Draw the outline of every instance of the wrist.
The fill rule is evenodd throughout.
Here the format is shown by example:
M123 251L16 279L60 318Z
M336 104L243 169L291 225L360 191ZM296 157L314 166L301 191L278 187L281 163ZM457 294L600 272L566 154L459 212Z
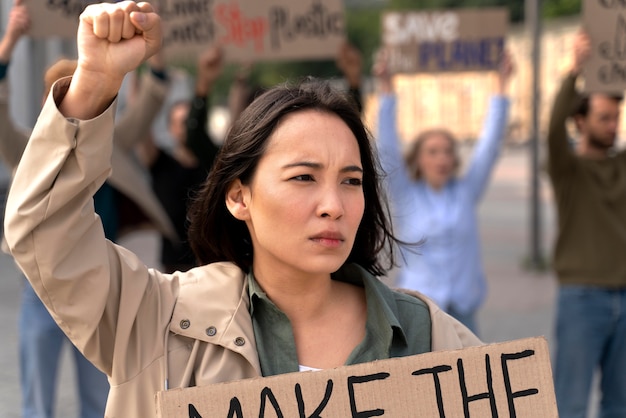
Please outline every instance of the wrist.
M8 63L12 55L12 53L16 43L16 41L11 40L13 39L4 38L0 43L0 62Z
M208 95L212 88L212 83L205 81L200 81L200 80L196 83L195 92L196 96L202 97L206 97Z
M105 77L100 73L96 74L89 71L81 70L79 67L75 72L70 83L68 90L63 100L59 105L59 109L65 117L83 120L91 119L99 115L106 110L115 98L123 80L113 77Z

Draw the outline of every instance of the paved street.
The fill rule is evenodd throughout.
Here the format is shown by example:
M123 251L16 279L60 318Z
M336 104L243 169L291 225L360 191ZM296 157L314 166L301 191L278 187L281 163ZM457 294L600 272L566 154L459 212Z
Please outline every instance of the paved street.
M493 342L544 334L552 345L553 304L555 293L555 281L550 273L537 274L524 271L520 266L528 253L529 204L528 158L526 149L506 149L500 161L491 185L480 208L483 243L483 254L490 287L488 299L480 314L481 337L488 342ZM0 333L3 339L0 348L0 418L18 418L20 393L18 379L17 332L17 317L19 301L20 281L18 273L9 257L0 254ZM57 409L59 417L76 417L76 401L72 371L72 363L66 352L63 360ZM544 249L549 250L554 228L554 214L546 180L542 179L544 241ZM134 237L127 245L140 250L147 263L154 263L155 241L146 233Z

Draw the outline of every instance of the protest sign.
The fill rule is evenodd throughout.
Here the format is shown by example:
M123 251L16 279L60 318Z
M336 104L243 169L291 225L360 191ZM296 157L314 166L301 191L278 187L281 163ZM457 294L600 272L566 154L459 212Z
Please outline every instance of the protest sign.
M184 418L317 417L370 417L374 416L439 418L448 417L478 417L557 418L557 412L547 343L544 338L536 337L491 345L391 359L313 372L292 373L277 376L160 392L156 395L157 417Z
M504 8L487 8L485 9L464 9L409 12L393 12L385 13L382 18L382 43L388 55L389 69L394 73L468 71L492 70L497 68L503 50L508 27L508 10Z
M289 0L149 0L159 12L164 27L163 45L165 58L169 61L195 61L199 53L209 46L216 43L222 46L227 61L250 62L264 60L285 60L334 58L345 38L345 22L343 0L304 0L296 2ZM26 0L32 20L30 36L36 38L55 36L75 38L80 13L88 4L98 2L90 0Z
M33 38L37 39L46 38L53 36L72 39L76 37L79 19L79 16L87 5L100 2L96 0L25 0L24 4L27 6L31 21L30 29L28 35Z
M584 0L583 7L583 26L591 38L592 47L591 56L584 66L585 90L599 92L622 92L626 87L626 1L620 0Z
M290 0L230 0L152 0L157 6L164 23L164 51L166 58L170 61L193 59L209 45L216 43L223 47L227 61L250 62L263 60L308 59L334 58L345 38L345 25L343 4L342 0L304 0L295 2Z

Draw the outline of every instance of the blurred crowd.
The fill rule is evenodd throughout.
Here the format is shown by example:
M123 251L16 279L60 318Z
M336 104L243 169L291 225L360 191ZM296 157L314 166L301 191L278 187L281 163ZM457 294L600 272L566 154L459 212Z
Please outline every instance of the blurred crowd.
M600 369L601 418L626 417L626 264L621 254L626 245L626 153L615 149L622 98L620 94L597 93L583 94L576 87L591 47L589 37L581 30L572 44L572 65L564 76L550 115L546 169L554 192L558 223L552 266L559 283L556 305L554 383L561 418L585 418L594 374ZM364 69L360 51L348 42L337 51L336 64L343 76L344 93L357 111L363 113L362 84L366 73L375 79L378 107L373 137L383 174L383 183L391 210L399 263L394 286L419 291L480 338L480 324L477 317L488 291L482 259L477 210L499 158L508 125L510 104L508 90L516 59L507 51L501 57L495 88L470 158L463 164L458 142L447 125L423 130L407 145L398 134L396 89L384 49L379 50L372 69ZM188 211L220 152L221 140L209 130L213 90L225 67L224 53L218 46L208 47L197 59L190 97L167 104L175 68L170 68L158 52L130 75L125 107L115 122L110 176L94 194L94 206L109 241L117 242L130 232L148 228L159 232L158 267L165 273L185 272L200 265L188 238L190 223ZM23 417L52 417L60 351L68 339L24 276L19 319L20 380ZM8 71L16 44L28 32L29 16L23 0L15 0L0 45L0 158L14 174L31 135L19 127L10 116L9 95L14 93ZM109 388L106 375L74 348L82 418L103 417ZM228 102L230 124L270 86L253 86L249 81L250 65L241 65L230 88ZM76 72L77 60L61 59L48 68L43 77L42 105L55 82ZM169 145L155 140L155 119L165 111ZM575 124L575 138L567 128L569 122Z

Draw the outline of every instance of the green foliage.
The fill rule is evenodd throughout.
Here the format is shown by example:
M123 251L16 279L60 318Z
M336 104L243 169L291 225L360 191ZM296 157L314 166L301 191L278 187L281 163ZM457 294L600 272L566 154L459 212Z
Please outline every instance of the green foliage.
M543 15L548 18L571 15L579 14L581 11L581 0L548 0L543 3Z

